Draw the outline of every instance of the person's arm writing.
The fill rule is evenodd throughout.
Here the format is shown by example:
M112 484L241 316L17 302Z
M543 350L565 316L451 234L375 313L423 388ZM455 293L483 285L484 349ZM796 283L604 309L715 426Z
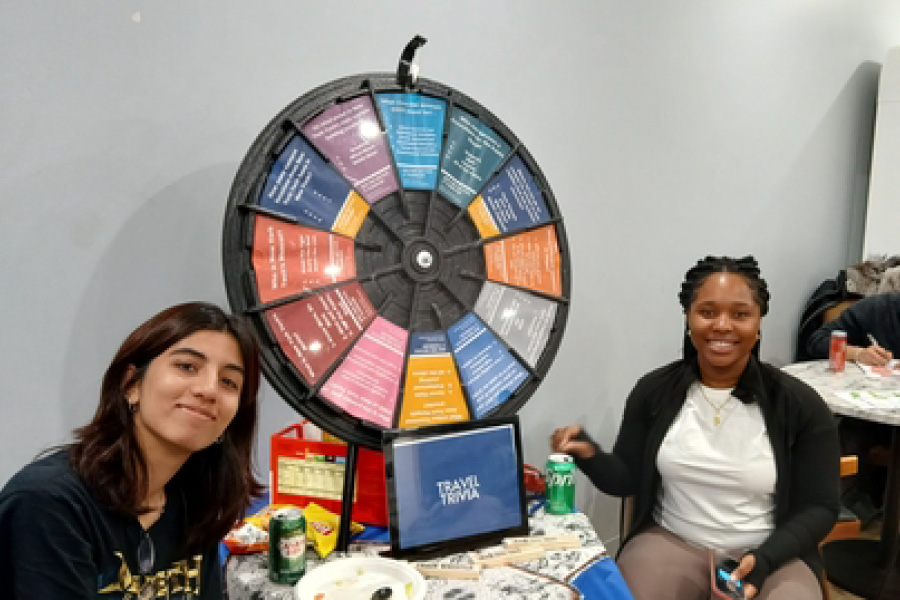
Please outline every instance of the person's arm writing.
M847 353L847 358L866 365L875 366L883 366L893 359L892 353L878 344L874 337L868 333L868 338L871 344L867 347L848 346Z

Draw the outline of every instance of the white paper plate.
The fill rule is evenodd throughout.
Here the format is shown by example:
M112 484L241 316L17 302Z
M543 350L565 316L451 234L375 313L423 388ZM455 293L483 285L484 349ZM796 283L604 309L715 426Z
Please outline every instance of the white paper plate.
M420 573L408 563L380 557L350 557L327 562L309 571L295 585L294 594L295 600L315 600L317 594L324 594L321 600L369 600L375 591L387 586L393 591L390 600L424 600L426 593L426 582Z

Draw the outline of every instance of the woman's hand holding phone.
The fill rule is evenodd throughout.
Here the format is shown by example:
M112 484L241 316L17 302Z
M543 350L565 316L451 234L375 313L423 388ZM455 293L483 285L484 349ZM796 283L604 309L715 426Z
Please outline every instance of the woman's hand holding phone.
M725 600L750 600L757 595L757 590L754 585L743 581L744 577L755 567L755 555L746 553L739 562L730 558L726 558L712 565L712 587L714 595Z
M746 553L741 559L737 567L732 573L732 579L742 581L752 571L755 566L755 555L751 553ZM751 600L757 595L758 591L754 585L749 583L743 583L744 592L744 596L747 600Z

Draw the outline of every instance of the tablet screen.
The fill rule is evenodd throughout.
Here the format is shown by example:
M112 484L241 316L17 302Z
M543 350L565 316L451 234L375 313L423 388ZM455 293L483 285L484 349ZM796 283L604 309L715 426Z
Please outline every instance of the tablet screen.
M505 536L527 535L528 528L522 472L522 454L517 416L410 430L391 430L383 433L391 525L390 529L392 554L402 555L450 553L498 542Z

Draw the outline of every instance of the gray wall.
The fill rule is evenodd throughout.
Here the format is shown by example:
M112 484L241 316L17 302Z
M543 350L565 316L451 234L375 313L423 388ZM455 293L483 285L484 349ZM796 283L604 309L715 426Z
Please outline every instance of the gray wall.
M799 313L813 287L859 253L879 65L887 49L900 41L898 2L830 0L660 0L381 2L237 0L159 2L8 0L0 4L0 248L3 270L0 400L1 482L43 447L58 443L92 414L101 373L124 334L160 308L193 297L225 303L219 253L224 202L238 165L257 133L280 109L307 90L337 77L368 71L394 71L401 48L417 32L430 39L418 56L423 75L464 91L497 114L527 145L550 181L565 219L575 275L569 325L557 359L546 380L522 411L529 463L543 464L551 427L580 421L606 445L614 438L625 395L639 374L678 355L683 324L675 296L684 270L705 253L756 254L773 291L773 308L764 323L763 355L775 363L789 363ZM269 388L263 394L258 463L265 473L270 434L296 417ZM615 531L616 504L594 492L582 479L577 497L607 539Z

